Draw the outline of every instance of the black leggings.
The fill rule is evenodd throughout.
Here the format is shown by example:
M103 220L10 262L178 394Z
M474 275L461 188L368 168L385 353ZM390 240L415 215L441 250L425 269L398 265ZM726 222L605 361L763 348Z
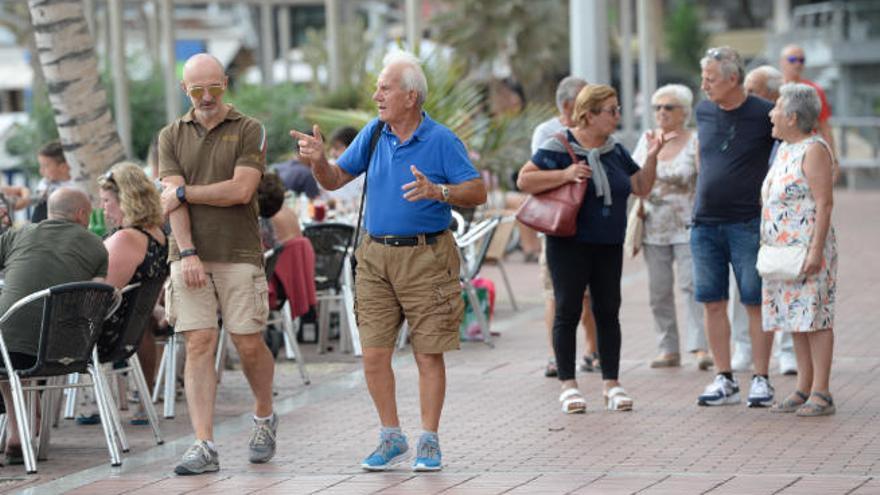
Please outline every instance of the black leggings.
M590 288L593 312L597 328L597 341L603 380L618 380L621 343L621 332L619 318L619 311L621 303L621 283L623 256L622 244L609 245L581 243L569 238L548 237L546 244L548 267L551 274L556 305L553 327L553 343L558 370L558 380L569 380L575 378L576 350L576 332L583 307L583 298L586 287Z

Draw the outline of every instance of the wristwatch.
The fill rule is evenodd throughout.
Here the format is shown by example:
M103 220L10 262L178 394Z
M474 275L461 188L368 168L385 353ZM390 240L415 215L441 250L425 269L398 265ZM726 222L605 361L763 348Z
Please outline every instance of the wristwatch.
M193 256L197 256L197 250L194 248L188 248L190 249L186 249L180 250L179 255L181 259L187 257Z
M176 190L176 196L180 203L183 204L187 202L185 191L185 185L180 185Z
M444 202L448 202L449 201L450 191L448 185L440 185L441 194L443 203Z

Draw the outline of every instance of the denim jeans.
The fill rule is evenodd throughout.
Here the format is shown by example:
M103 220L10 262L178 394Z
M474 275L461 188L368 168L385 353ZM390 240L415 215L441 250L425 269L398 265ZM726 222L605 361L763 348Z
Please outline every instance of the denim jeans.
M695 296L697 301L705 303L728 300L729 266L732 266L742 303L746 305L760 305L762 301L761 279L755 266L760 242L760 217L748 221L720 224L706 224L696 223L692 226L690 242L694 265Z

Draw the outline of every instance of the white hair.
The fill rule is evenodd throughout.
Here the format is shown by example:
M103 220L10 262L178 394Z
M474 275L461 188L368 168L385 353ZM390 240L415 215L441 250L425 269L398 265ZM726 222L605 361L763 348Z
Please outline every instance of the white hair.
M562 113L564 110L563 105L567 102L574 102L576 99L578 94L583 87L587 85L587 81L582 78L574 76L567 76L558 83L555 99L558 110Z
M667 97L672 97L683 108L686 124L689 120L693 103L693 93L687 86L680 84L667 84L657 89L652 96L652 104L656 104L660 98Z
M736 73L738 85L744 82L745 71L742 58L736 50L728 46L721 46L707 49L705 56L700 61L701 68L705 69L709 63L714 62L718 64L722 77L727 78Z
M816 90L812 87L803 83L788 83L781 86L780 91L780 97L781 107L785 116L795 115L798 129L805 134L812 132L816 127L822 108L822 103Z
M409 52L403 51L394 51L386 54L383 60L383 70L395 65L404 65L400 77L401 88L406 91L416 91L417 95L417 104L421 107L427 99L428 87L427 81L419 60L416 56Z
M764 76L764 83L767 90L770 94L778 95L781 87L784 82L784 78L782 72L770 65L762 65L749 72L749 74L758 74Z

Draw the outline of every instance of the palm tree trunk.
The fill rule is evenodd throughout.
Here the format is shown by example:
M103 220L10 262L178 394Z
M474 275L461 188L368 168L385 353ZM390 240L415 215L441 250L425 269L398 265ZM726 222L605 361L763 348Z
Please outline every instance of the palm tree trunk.
M102 173L114 163L125 158L125 153L114 124L105 89L100 79L94 45L94 39L88 28L81 0L28 0L34 31L37 50L60 137L73 178L93 193L96 189L94 178Z

